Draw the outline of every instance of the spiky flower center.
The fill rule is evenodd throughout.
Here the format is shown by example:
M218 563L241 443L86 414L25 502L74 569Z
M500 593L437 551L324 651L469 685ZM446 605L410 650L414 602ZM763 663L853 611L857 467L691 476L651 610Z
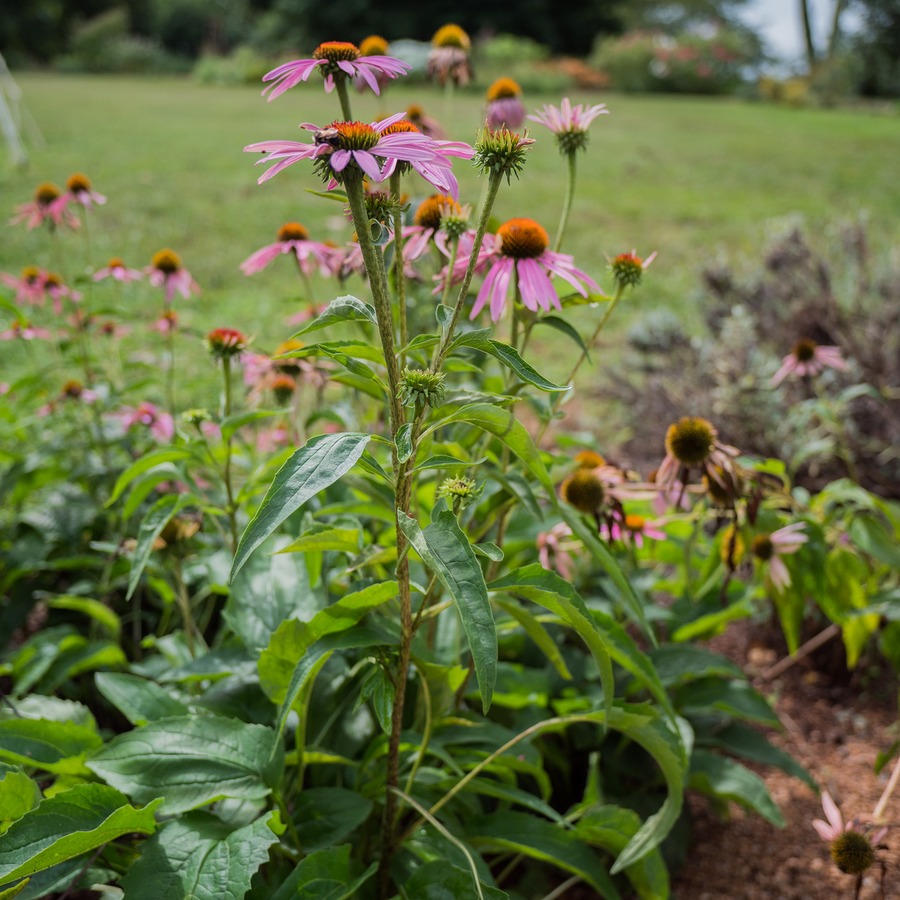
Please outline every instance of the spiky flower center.
M91 182L88 177L80 173L75 173L69 177L66 183L67 190L73 193L86 192L91 190Z
M424 115L424 109L421 105L413 104L407 108L406 113L407 119L414 124L421 121Z
M495 101L500 99L520 97L522 92L520 86L513 79L506 77L501 77L492 84L486 93L486 99L489 101Z
M30 285L34 284L40 279L40 269L36 266L31 265L24 267L21 271L21 279Z
M626 530L633 532L639 532L644 529L646 522L646 517L636 514L626 514L624 522Z
M414 216L414 225L435 230L440 228L444 208L447 206L458 211L459 207L449 195L435 194L429 197L420 204Z
M858 875L863 873L871 867L875 860L874 848L866 835L852 830L846 830L837 836L831 844L831 857L836 866L844 873Z
M83 391L83 386L81 382L76 379L70 379L65 382L62 389L63 396L69 399L79 399Z
M296 382L294 378L286 374L282 374L274 378L271 384L272 389L277 402L282 405L286 404L292 397L296 389Z
M753 538L751 546L752 553L759 559L763 561L767 561L771 559L775 552L775 546L769 534L758 534Z
M171 275L176 273L181 267L181 261L179 256L173 251L169 249L164 249L159 251L153 256L152 263L152 267L162 272L166 275Z
M508 184L513 173L518 176L524 165L525 155L533 140L510 131L504 128L496 131L486 125L477 137L474 147L473 165L487 174L494 173L499 175L506 174Z
M640 282L643 271L643 260L632 253L625 253L617 256L612 260L609 267L611 275L618 284L623 286L634 285Z
M588 450L579 452L579 453L574 457L580 468L593 469L605 465L606 461L601 455L593 451Z
M34 194L34 200L42 207L50 204L60 196L61 192L57 185L50 182L44 182L37 187Z
M716 436L716 430L708 420L699 417L687 416L669 426L665 440L666 450L679 462L686 466L697 466L706 461L714 448Z
M278 233L278 242L297 241L304 241L309 239L309 232L302 224L295 222L289 222L280 227Z
M466 477L446 478L438 488L438 496L447 499L451 506L457 511L473 499L477 497L476 484L474 480Z
M318 46L312 55L315 60L326 60L331 63L335 64L340 61L355 61L360 57L361 53L360 49L355 45L348 42L325 42Z
M595 513L603 506L605 495L602 483L592 470L586 469L578 469L563 482L562 489L563 498L579 511L590 514Z
M215 359L228 359L240 355L246 348L249 340L240 331L230 328L217 328L210 332L206 338L207 349Z
M501 241L500 252L505 256L517 258L537 258L549 247L549 237L545 229L532 219L522 218L514 218L506 222L498 228L497 235Z
M803 363L809 362L814 358L817 345L816 342L810 339L801 339L794 347L792 352L798 362Z
M346 122L336 121L329 127L337 132L337 139L341 149L350 150L371 150L379 142L380 134L370 125L358 121ZM317 136L317 142L321 142L321 131Z
M431 40L434 47L455 47L463 50L467 52L471 49L471 40L468 34L460 26L453 24L447 24L438 29Z
M382 37L378 35L371 35L363 40L359 47L360 56L365 57L386 55L388 51L388 42Z
M421 133L419 128L413 123L407 120L401 120L386 127L382 132L383 135L402 133Z
M125 268L125 264L122 258L118 257L113 257L109 259L107 264L107 268L111 269L120 268Z
M55 289L60 287L64 284L61 277L58 273L45 273L43 281L44 287L47 289Z

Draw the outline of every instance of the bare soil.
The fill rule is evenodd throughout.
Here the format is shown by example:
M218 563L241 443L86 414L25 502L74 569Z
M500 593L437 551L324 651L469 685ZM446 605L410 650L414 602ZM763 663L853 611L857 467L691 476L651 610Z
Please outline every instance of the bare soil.
M830 791L846 819L872 812L886 785L894 760L877 776L873 773L878 752L887 750L898 735L895 678L877 671L864 659L853 673L847 672L839 636L771 682L762 682L759 674L787 653L778 630L741 622L711 642L711 649L729 656L742 667L774 704L785 730L767 734L771 741L791 754L809 770L822 789ZM693 838L686 865L673 880L673 899L680 900L830 900L855 897L855 877L841 873L830 860L829 849L810 824L813 818L824 818L820 798L807 785L781 771L750 765L766 783L787 824L782 830L732 804L732 815L726 823L718 819L702 797L689 793L687 801L693 818ZM884 815L897 826L884 841L890 849L877 851L879 862L866 873L859 897L863 900L900 898L900 788L891 798Z

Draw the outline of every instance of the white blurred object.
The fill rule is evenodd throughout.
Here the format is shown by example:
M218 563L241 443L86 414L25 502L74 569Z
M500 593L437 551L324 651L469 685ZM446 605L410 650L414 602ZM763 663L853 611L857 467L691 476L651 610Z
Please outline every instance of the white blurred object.
M21 135L23 120L34 146L40 150L45 149L46 143L41 132L22 99L22 91L13 79L4 59L0 53L0 126L8 146L14 165L22 168L27 167L29 160Z

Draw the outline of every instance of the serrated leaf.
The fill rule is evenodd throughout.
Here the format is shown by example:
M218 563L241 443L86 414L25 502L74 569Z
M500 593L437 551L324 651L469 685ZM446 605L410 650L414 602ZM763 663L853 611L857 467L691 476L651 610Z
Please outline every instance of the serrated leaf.
M80 774L85 772L84 762L87 753L101 746L103 741L93 728L68 722L59 722L43 719L14 718L0 721L0 759L13 764L37 768L57 774Z
M460 528L456 518L451 512L445 510L439 514L436 520L422 530L415 520L398 510L398 526L425 564L429 566L456 604L468 641L482 698L484 713L489 709L496 677L498 648L495 625L483 573L468 539Z
M770 822L780 828L786 827L780 811L772 799L762 779L737 762L706 750L696 749L692 755L688 785L692 788L712 797L735 801L746 808L757 812Z
M134 479L160 464L169 463L189 458L192 454L189 450L181 448L167 448L145 454L125 470L118 478L109 499L104 506L108 507L115 503L127 487Z
M262 503L241 538L233 563L230 577L232 581L253 551L289 516L320 491L332 484L349 471L362 455L369 440L369 434L342 433L331 435L322 435L310 439L305 446L297 450L279 470Z
M197 504L198 500L191 493L165 495L146 513L139 527L136 547L132 559L126 600L130 599L139 582L142 573L149 559L154 543L170 519L188 506Z
M162 719L117 736L94 755L87 765L91 770L138 802L164 797L161 812L169 815L187 811L225 797L247 800L264 799L280 780L283 767L283 747L270 728L207 714Z
M297 834L305 853L309 853L327 848L341 841L368 818L373 808L373 801L352 790L336 787L305 788L297 797L293 817Z
M275 811L244 827L234 830L213 815L203 812L194 812L167 824L142 847L140 858L130 866L121 885L130 900L241 900L250 888L252 875L269 859L269 848L278 841L277 835L285 830Z
M152 834L156 827L154 811L161 801L154 801L141 810L135 809L119 791L105 785L87 784L76 786L43 802L36 808L11 825L7 832L0 836L0 884L28 876L91 850L130 832Z
M319 316L292 335L292 340L309 332L321 329L337 323L351 321L362 321L377 325L377 317L374 307L350 295L345 295L332 301Z
M172 696L156 683L135 675L120 673L96 673L95 680L98 690L134 725L144 725L149 722L168 717L189 715L190 710L186 705Z
M544 487L552 501L557 501L553 484L537 449L527 431L516 418L513 412L494 405L483 403L475 403L463 407L438 422L431 425L423 434L423 438L436 429L457 422L466 422L476 426L493 435L506 445Z

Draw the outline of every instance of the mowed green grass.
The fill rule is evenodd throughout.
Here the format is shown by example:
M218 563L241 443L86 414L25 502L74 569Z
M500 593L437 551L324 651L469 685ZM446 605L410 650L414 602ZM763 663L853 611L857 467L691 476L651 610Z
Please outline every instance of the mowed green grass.
M347 240L352 232L339 205L305 192L322 188L308 164L297 164L260 187L254 156L241 152L244 144L269 139L308 139L299 122L328 123L338 112L336 95L326 96L320 83L295 89L267 104L256 87L225 88L196 85L190 81L22 74L16 77L49 145L24 173L11 168L0 147L0 213L5 218L43 179L63 183L72 171L85 172L110 201L91 219L95 269L117 254L133 267L146 266L153 252L165 246L175 248L204 290L202 297L176 303L184 321L196 334L220 325L242 328L268 349L291 333L284 317L299 307L289 299L300 294L295 272L286 258L250 279L241 274L237 265L258 247L271 242L283 221L300 220L318 239ZM636 248L640 255L660 252L642 287L618 317L620 326L642 309L667 305L695 324L699 314L699 273L709 260L758 251L766 220L800 213L814 232L837 219L867 211L874 235L898 235L900 118L847 111L798 110L726 99L662 96L631 96L578 94L577 102L606 102L612 114L595 120L588 152L579 158L578 189L564 247L587 272L606 285L605 256ZM550 133L538 124L530 132L537 139L520 180L500 190L496 217L535 217L554 235L560 211L566 171ZM0 269L15 272L28 263L59 268L45 229L28 232L21 226L0 231ZM435 117L445 119L444 97L435 89L393 85L382 106L372 95L354 97L354 114L365 121L419 102ZM472 141L483 111L479 95L456 94L448 130L453 138ZM529 349L552 375L564 376L572 350L552 331ZM134 314L149 321L160 306L159 294L144 286L124 295ZM477 205L483 183L465 160L455 163L464 199ZM70 272L84 265L80 235L64 236ZM187 372L203 371L202 350L185 348ZM336 284L316 281L319 301L336 296ZM404 187L415 198L432 192L416 177ZM561 100L557 96L525 97L529 107ZM597 310L578 310L576 319L587 328ZM94 303L115 299L99 286ZM148 340L138 328L132 341Z

